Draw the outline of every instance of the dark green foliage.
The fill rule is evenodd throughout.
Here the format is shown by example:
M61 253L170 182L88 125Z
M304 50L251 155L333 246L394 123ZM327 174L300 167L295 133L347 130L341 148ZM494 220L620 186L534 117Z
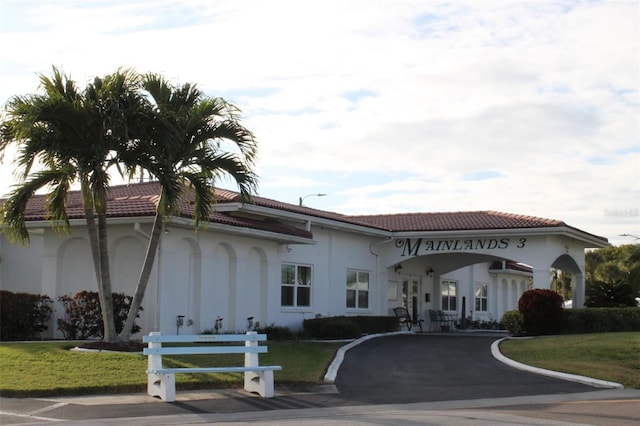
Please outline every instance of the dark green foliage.
M508 331L510 336L521 336L525 334L524 329L524 318L522 313L518 310L512 310L504 312L501 322Z
M83 340L91 338L103 338L104 334L104 328L99 297L97 292L82 291L72 296L66 295L58 297L58 301L62 302L64 309L64 314L63 318L58 319L58 329L62 332L66 339L77 340ZM116 332L120 333L124 325L131 303L132 297L128 296L123 293L113 293L114 321L115 319ZM132 333L140 332L140 327L135 324L132 329Z
M568 309L564 312L562 324L562 334L568 334L607 332L640 331L640 308L636 307L626 307L624 308L590 308Z
M328 339L354 339L362 336L362 332L356 323L341 319L333 319L322 324L320 328L320 334L319 338Z
M40 333L48 329L47 323L51 317L52 311L52 301L49 297L45 295L21 293L15 293L8 291L0 290L0 340L4 341L13 340L30 340L40 338Z
M518 309L523 315L525 333L530 336L543 335L560 334L561 324L564 309L563 306L564 301L562 297L554 291L547 289L532 289L523 293L518 303Z
M329 332L324 323L338 321L352 323L356 325L361 334L369 334L382 333L396 331L398 326L397 321L395 317L381 316L338 316L336 317L324 317L304 320L303 323L304 330L307 335L314 338L352 338L351 335L336 336L335 332ZM341 323L334 327L342 329L348 334L353 333L355 328L346 329ZM326 336L327 333L331 334L331 337Z
M291 330L288 326L277 326L272 324L270 325L256 328L255 331L261 334L266 334L268 340L275 340L279 341L284 340L294 340L298 337Z
M625 286L624 289L630 291L634 298L640 296L640 244L628 244L624 245L607 247L595 250L589 251L585 254L585 277L588 294L593 286L598 286L604 283L611 285L621 282L628 284L630 288Z
M631 285L627 281L619 280L614 283L608 283L600 281L595 281L587 288L585 306L590 307L633 307L637 306L634 291Z

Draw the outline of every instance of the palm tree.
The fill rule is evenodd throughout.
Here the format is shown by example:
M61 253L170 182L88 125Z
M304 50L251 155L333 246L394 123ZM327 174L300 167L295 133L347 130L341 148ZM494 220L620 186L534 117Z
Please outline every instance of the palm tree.
M69 223L66 211L67 194L72 184L79 183L81 192L103 317L105 341L116 341L107 239L106 215L109 180L108 169L118 161L116 155L129 140L129 133L137 129L136 120L142 113L144 104L137 90L138 78L134 71L120 70L103 78L97 78L80 93L74 81L54 67L51 79L41 74L40 81L44 94L13 97L7 104L7 119L3 119L0 141L0 153L13 143L19 146L17 162L23 183L16 185L0 211L0 220L9 239L28 243L29 237L25 222L25 210L28 202L35 192L44 188L50 190L45 207L55 229L68 231ZM33 171L33 167L39 161L42 165L41 171Z
M158 74L148 74L142 77L142 86L148 92L152 105L151 113L147 118L147 125L137 139L140 144L131 144L128 150L122 152L120 160L127 166L131 175L142 168L158 179L162 189L145 258L127 320L119 337L121 341L128 341L145 293L159 244L164 218L178 211L182 202L193 197L194 227L198 229L200 222L209 218L215 203L215 183L222 176L231 177L237 185L243 201L249 201L257 186L257 177L253 170L257 147L253 134L239 123L239 109L222 99L205 97L196 86L188 83L181 86L173 86ZM225 147L232 146L232 152L223 149L223 142Z

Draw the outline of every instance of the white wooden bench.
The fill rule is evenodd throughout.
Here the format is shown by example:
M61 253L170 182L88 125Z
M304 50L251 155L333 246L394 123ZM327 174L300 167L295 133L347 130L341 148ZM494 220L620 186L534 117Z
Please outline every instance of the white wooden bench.
M148 395L160 397L165 402L175 401L175 373L219 373L244 372L244 390L251 392L255 392L266 398L271 398L274 394L274 384L273 371L282 370L282 366L260 366L258 360L258 354L267 352L268 348L257 343L267 340L267 335L249 331L245 334L195 335L162 335L158 332L152 332L147 336L143 336L143 342L148 343L148 347L143 349L143 353L148 356ZM230 353L245 353L244 366L214 367L173 368L163 368L162 355L220 354ZM163 343L201 343L194 346L162 346ZM244 342L244 346L238 346L216 343L227 343L229 342Z

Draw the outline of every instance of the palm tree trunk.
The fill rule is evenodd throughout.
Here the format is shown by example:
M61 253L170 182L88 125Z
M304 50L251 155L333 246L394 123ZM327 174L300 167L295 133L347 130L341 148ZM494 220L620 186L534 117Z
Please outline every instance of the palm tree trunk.
M93 200L88 190L88 182L83 180L81 189L83 196L83 204L93 262L102 314L103 325L105 332L103 338L108 341L116 341L115 322L113 311L113 299L109 272L108 268L109 264L108 259L108 246L106 242L106 215L104 219L104 236L101 238L99 231L100 224L96 226ZM103 273L103 264L107 266L106 280ZM104 239L104 249L101 243Z
M128 342L130 339L135 320L138 314L150 277L152 269L158 249L160 239L162 232L163 216L157 212L154 221L150 240L149 241L145 258L136 289L124 326L119 336L120 341Z
M103 340L110 342L116 342L117 338L114 315L113 298L109 266L109 257L107 237L107 233L106 212L98 213L98 236L100 264L100 280L98 288L102 307L102 316L104 328L104 333Z
M95 222L94 212L92 207L85 207L85 215L90 245L93 261L94 267L94 271L96 276L96 280L98 288L100 288L101 275L100 272L100 263L99 246L97 228Z

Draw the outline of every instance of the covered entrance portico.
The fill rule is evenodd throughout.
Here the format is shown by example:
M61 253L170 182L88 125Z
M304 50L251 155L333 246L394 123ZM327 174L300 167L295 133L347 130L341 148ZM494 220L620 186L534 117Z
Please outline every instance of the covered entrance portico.
M537 229L456 231L435 233L421 232L399 234L378 248L387 273L390 295L395 282L400 284L401 298L388 297L387 310L399 305L405 305L414 316L429 320L429 310L442 310L459 318L463 316L488 321L499 321L506 310L517 309L517 302L521 294L529 288L550 288L552 280L552 267L572 274L572 306L581 308L584 304L585 283L584 278L584 248L607 246L606 241L573 228L566 227Z

